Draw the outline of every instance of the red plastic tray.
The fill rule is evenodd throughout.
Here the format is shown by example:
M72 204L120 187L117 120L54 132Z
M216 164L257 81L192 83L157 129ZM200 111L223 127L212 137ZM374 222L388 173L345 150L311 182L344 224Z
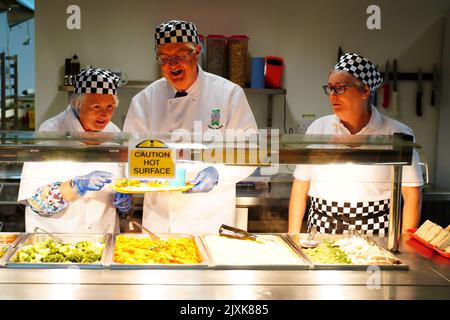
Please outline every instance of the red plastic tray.
M414 239L431 249L433 250L442 256L443 256L450 259L450 253L448 253L439 249L415 234L417 228L411 228L406 230L409 235Z

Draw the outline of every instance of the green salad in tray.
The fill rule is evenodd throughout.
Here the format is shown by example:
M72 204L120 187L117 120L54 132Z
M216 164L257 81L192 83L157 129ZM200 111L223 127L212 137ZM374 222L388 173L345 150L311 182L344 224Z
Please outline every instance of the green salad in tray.
M13 262L30 263L95 263L100 261L104 247L103 243L87 241L82 241L75 244L60 244L51 239L33 244L23 246L15 255Z
M322 241L318 246L314 248L304 249L304 251L310 258L314 263L323 264L351 264L352 262L345 253L336 246L334 246L334 241Z

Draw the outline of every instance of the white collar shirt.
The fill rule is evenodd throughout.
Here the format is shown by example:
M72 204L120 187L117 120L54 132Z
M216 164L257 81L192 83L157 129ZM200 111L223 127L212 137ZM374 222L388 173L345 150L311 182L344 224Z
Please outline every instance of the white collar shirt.
M334 165L297 165L293 176L299 180L310 181L309 195L315 197L332 201L356 202L385 200L390 198L391 186L392 181L391 166L383 165L362 165L344 164ZM397 132L413 135L413 131L409 127L380 113L376 108L371 106L371 119L363 129L357 135L391 135ZM306 134L324 134L329 135L336 134L347 135L351 134L335 114L316 119L309 127ZM403 167L402 178L402 186L422 186L423 182L417 151L413 151L412 165Z

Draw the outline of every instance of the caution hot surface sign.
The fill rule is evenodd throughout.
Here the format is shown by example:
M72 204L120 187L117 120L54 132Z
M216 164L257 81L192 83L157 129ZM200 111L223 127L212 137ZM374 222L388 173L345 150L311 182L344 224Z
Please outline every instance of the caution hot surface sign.
M129 178L148 179L169 179L175 177L175 152L162 142L158 140L146 140L142 141L130 141L129 154Z

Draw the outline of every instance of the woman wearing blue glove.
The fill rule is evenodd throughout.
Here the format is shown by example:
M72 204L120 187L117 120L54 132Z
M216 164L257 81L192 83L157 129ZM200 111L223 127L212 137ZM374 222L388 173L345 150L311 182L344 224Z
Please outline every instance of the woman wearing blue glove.
M26 232L32 232L36 226L52 232L79 233L111 233L120 232L120 226L117 211L122 215L131 209L131 199L130 195L116 193L107 185L115 179L123 178L123 168L117 163L102 162L98 163L66 162L62 161L48 161L40 163L24 163L18 201L26 204ZM40 126L39 131L101 132L120 132L119 128L110 121L118 102L117 95L117 86L120 79L109 71L100 69L87 69L76 76L74 85L75 93L71 98L70 104L66 110L46 121Z

